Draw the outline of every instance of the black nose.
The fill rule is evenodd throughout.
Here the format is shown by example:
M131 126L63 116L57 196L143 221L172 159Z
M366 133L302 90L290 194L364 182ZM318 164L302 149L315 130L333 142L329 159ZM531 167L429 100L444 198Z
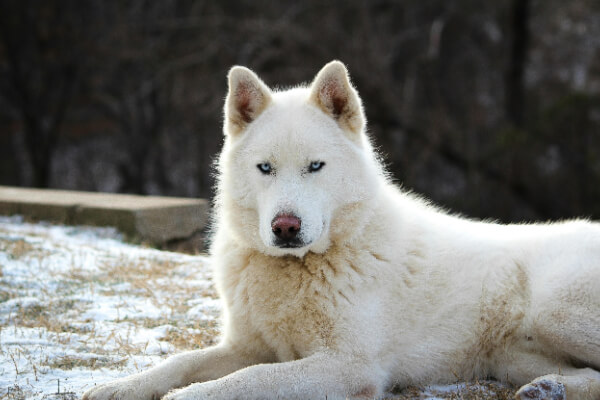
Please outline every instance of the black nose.
M278 238L284 241L290 241L296 237L300 230L301 226L301 220L297 217L293 215L289 214L282 214L277 216L273 219L271 224L274 235Z

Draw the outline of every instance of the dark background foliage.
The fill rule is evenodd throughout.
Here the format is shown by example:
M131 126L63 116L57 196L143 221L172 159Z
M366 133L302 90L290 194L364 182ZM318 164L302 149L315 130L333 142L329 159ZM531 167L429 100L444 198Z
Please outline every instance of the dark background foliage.
M285 86L309 81L326 62L337 58L346 63L364 101L370 131L396 180L447 208L472 216L517 221L583 216L600 218L600 2L593 0L443 0L303 1L299 2L249 1L132 0L128 1L74 0L1 0L0 5L0 184L133 193L210 197L212 189L211 164L222 143L221 124L227 69L236 63L255 69L267 84Z

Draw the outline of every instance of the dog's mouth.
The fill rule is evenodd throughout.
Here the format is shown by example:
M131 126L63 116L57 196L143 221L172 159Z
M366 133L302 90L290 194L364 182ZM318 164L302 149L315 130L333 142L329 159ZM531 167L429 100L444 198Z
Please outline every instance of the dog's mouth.
M261 230L260 235L268 253L275 255L293 255L301 257L308 251L315 251L320 253L326 250L329 244L327 240L322 240L327 224L322 221L322 231L318 232L314 228L314 224L303 224L303 221L294 213L290 212L278 213L270 224L269 233L265 235L266 230Z
M301 248L308 245L301 240L296 238L295 239L289 240L276 239L273 244L276 247L284 249L290 249Z

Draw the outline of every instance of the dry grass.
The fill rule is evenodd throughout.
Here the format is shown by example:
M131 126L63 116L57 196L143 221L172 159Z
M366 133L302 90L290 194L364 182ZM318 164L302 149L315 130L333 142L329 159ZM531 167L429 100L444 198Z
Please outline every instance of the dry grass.
M419 400L429 398L433 396L447 400L514 400L515 388L492 381L484 381L482 382L473 382L457 384L455 390L451 392L431 389L427 390L428 394L424 395L425 389L416 387L409 387L395 393L394 400Z
M10 255L11 258L16 259L20 259L26 255L36 250L34 246L22 239L10 240L5 239L0 242L0 251L3 251Z
M66 370L70 370L76 368L98 369L101 368L123 368L127 362L127 358L124 358L116 360L110 359L106 357L98 357L86 358L70 356L64 356L53 359L47 365L52 368L56 368Z
M1 267L3 273L0 277L0 357L5 378L1 382L8 382L6 373L13 376L10 390L6 387L0 389L0 400L30 398L45 399L64 398L63 393L51 393L45 388L41 398L35 388L43 383L48 387L52 385L52 376L65 376L64 371L122 371L127 374L156 363L171 352L202 348L216 343L220 329L215 321L195 321L186 316L192 299L215 298L216 294L207 277L202 259L195 259L143 249L132 251L106 250L91 244L73 244L68 241L45 236L41 231L23 233L20 226L15 232L0 229L0 250L8 260L8 264ZM101 304L100 312L108 312L107 316L86 316L89 309L96 309ZM161 312L147 314L148 303ZM79 387L94 383L87 380L79 383ZM69 398L78 399L77 394L71 393Z

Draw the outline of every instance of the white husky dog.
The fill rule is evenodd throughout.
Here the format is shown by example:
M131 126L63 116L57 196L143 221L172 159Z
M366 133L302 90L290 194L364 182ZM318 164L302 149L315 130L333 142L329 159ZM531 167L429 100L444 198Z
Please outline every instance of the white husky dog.
M342 63L335 61L324 66L310 86L272 92L252 71L242 67L231 68L225 110L225 144L220 158L215 240L212 249L216 285L224 303L224 334L218 346L175 355L153 369L88 390L83 399L246 399L317 399L380 398L391 385L420 385L490 377L522 386L516 397L523 399L600 400L600 225L580 220L547 225L502 225L468 220L446 214L389 183L365 132L364 109Z

